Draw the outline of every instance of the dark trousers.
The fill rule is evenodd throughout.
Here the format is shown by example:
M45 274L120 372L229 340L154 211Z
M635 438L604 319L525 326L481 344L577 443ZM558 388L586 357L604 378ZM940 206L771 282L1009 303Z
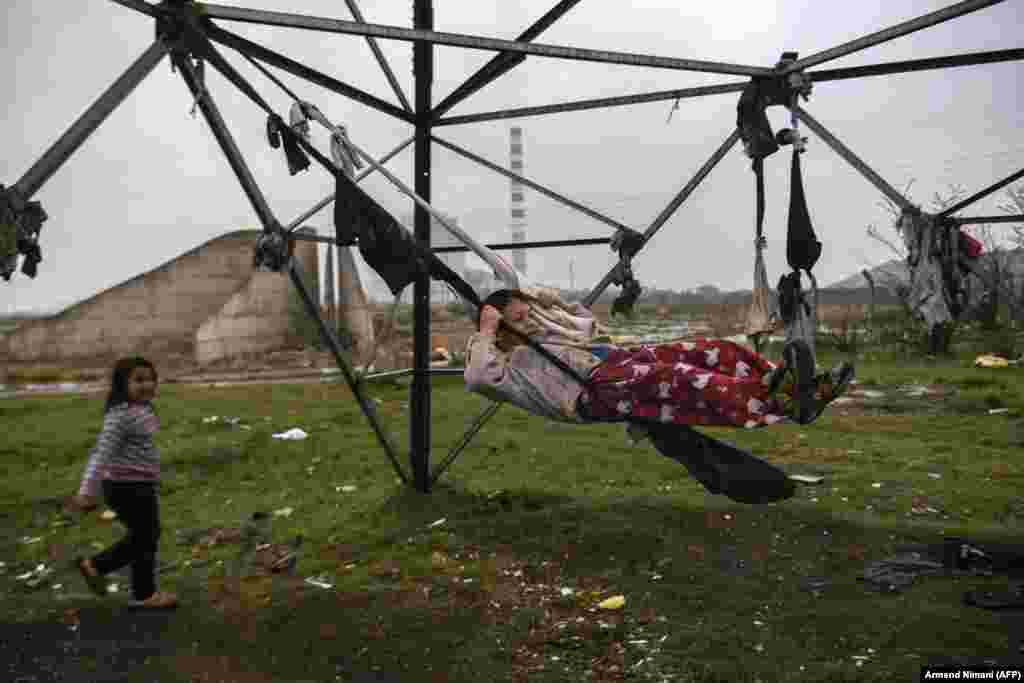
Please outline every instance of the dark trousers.
M102 485L105 501L127 529L127 535L114 545L95 556L91 560L99 574L104 575L131 564L132 589L134 600L144 600L156 592L156 557L161 530L159 520L157 487L155 483L135 482L103 481Z

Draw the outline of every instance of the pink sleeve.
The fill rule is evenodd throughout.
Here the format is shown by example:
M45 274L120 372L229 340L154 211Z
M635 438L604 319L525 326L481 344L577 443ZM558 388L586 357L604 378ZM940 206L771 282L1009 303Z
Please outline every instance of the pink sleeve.
M467 387L470 391L475 391L483 387L492 386L500 383L506 374L506 358L495 348L494 337L478 333L471 337L467 348L466 367L464 374L464 380Z

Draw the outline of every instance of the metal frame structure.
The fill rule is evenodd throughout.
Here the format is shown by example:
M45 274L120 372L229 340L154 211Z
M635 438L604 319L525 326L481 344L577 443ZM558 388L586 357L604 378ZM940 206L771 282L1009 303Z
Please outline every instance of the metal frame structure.
M262 64L270 65L412 125L415 134L377 162L360 152L372 164L356 181L378 170L410 194L382 165L414 143L414 236L420 244L430 248L431 148L433 142L484 167L516 180L621 232L629 227L434 135L435 127L741 92L747 81L447 117L446 112L532 56L673 70L729 74L749 78L780 79L797 73L812 83L1024 59L1024 49L989 51L829 70L804 71L809 68L997 4L1004 0L967 0L809 56L770 68L535 43L535 39L581 1L562 0L513 40L434 31L433 0L413 0L413 28L373 24L364 20L355 0L345 0L354 20L345 20L247 9L187 0L165 0L158 5L141 0L111 0L156 20L157 40L128 68L33 166L2 197L15 212L24 210L29 200L164 57L169 55L191 92L263 226L264 237L281 248L278 270L287 270L308 311L317 324L377 438L400 478L425 494L497 410L495 402L482 413L444 461L430 472L431 376L462 371L430 369L430 286L426 274L414 281L414 368L357 378L334 331L324 320L303 278L301 262L291 254L291 241L303 239L332 243L337 240L296 234L295 229L334 200L329 196L286 226L279 223L259 188L203 80L200 65L207 60L266 110L270 109L217 52L214 43L232 48L296 99ZM229 21L364 36L400 104L392 104L222 28ZM410 448L411 480L400 463L397 450L377 416L363 380L394 378L412 374ZM496 52L495 56L439 103L433 106L434 44ZM914 210L913 205L807 112L794 104L791 112L883 194L903 209ZM654 236L741 138L736 128L642 234L641 248ZM412 42L415 91L410 104L376 42L377 38ZM1024 221L1024 216L956 217L951 215L1024 175L1024 169L941 213L951 225ZM584 239L488 245L493 250L609 244L611 238ZM583 300L590 306L617 277L613 268ZM461 251L466 247L444 247L434 252Z

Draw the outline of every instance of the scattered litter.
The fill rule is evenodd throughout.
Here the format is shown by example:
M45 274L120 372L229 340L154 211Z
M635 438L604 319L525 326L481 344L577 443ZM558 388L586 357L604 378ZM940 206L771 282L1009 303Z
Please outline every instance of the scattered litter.
M272 438L286 440L305 440L309 435L301 429L297 428L294 428L286 432L272 435Z
M286 517L286 518L291 516L294 510L290 507L286 507L274 511L274 515L277 517Z
M446 522L446 518L440 518L442 519L437 520L429 525L428 524L428 528L434 528L444 524Z
M115 583L113 583L108 585L108 593L117 593L119 590L119 584Z
M997 409L992 409L988 410L988 414L991 415L1003 414L1007 413L1011 410L1007 408L999 408Z
M202 419L204 424L208 424L215 423L219 421L219 416L213 416Z
M353 485L344 485L342 486L336 487L336 492L350 493L356 491L357 487Z
M759 643L754 648L756 652L761 653L765 650L763 644Z
M884 392L869 390L864 390L860 392L863 397L871 399L875 399L884 398L885 396Z
M564 587L560 589L561 597L568 597L574 595L574 590L568 587Z
M975 367L996 368L1005 368L1012 364L1018 363L1020 361L1010 361L1002 357L990 354L978 356L974 362Z
M937 480L942 478L942 475L939 473L928 472L928 477L932 478Z
M117 514L112 510L108 509L103 512L99 517L104 521L111 521L117 518Z
M324 581L319 578L311 578L313 577L305 579L305 583L312 585L319 588L326 589L332 589L334 585Z
M62 589L63 585L64 584L55 584L51 587L55 590L59 590Z
M23 537L23 543L27 545L33 544L42 541L42 537L29 537L25 536L27 537Z
M795 481L807 484L816 484L821 483L824 479L824 477L815 475L793 474L795 475L789 475L789 479Z
M753 623L755 625L761 627L759 626L764 626L764 622L763 622L759 620L754 620Z
M874 488L880 488L882 487L882 483L878 482L876 482L872 484L873 489Z
M601 609L614 610L621 609L625 603L625 596L619 595L607 599L597 604L597 607Z

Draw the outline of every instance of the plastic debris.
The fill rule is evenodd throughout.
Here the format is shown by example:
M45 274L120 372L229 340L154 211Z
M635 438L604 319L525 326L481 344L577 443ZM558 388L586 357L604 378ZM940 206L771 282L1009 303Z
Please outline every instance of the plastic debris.
M574 595L574 589L568 587L560 588L560 594L564 597L568 597Z
M876 482L872 484L873 489L874 488L880 488L882 487L882 483L878 482Z
M286 440L305 440L309 435L301 429L297 428L292 429L282 433L272 435L272 438Z
M447 521L446 518L440 518L442 519L437 520L429 525L428 524L428 528L435 528L442 525Z
M798 482L808 484L816 484L821 483L824 479L824 477L815 475L793 474L795 475L789 475L789 479Z
M40 537L27 537L27 536L22 539L24 544L28 545L40 542L43 539Z
M336 487L336 492L349 493L357 491L357 487L353 485L345 485Z
M991 415L1004 414L1009 412L1009 408L999 408L997 409L989 409L987 414Z
M305 583L312 585L319 588L326 589L333 589L333 584L328 583L318 578L311 578L313 577L305 579Z
M119 584L115 583L111 583L108 587L108 593L117 593L119 590Z
M203 419L203 423L206 424L210 424L215 423L219 421L219 416L212 416Z
M609 598L597 604L597 607L601 609L614 610L621 609L625 604L625 597L621 595L617 595Z
M942 478L942 475L938 473L929 472L927 476L931 478L937 480Z
M1005 368L1014 363L1003 357L989 354L977 356L974 363L975 367L994 368Z
M294 511L292 507L286 507L274 511L274 516L279 517L290 517Z
M100 516L103 521L111 521L117 518L117 513L112 510L108 509L103 512Z

